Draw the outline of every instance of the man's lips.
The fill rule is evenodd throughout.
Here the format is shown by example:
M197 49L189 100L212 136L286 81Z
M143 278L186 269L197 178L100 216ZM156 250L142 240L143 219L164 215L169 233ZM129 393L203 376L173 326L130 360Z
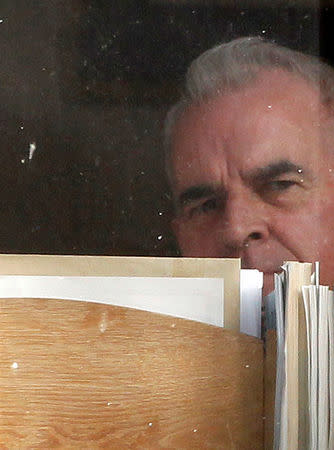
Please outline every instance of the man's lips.
M273 274L282 272L282 267L280 267L274 270L262 270L261 268L257 269L262 272L263 272L264 275L273 275Z
M245 269L256 269L265 274L271 275L282 272L282 267L285 261L291 261L296 260L296 257L288 252L279 251L278 249L273 247L269 248L264 248L261 253L252 251L249 246L248 250L241 255L241 267Z
M245 264L241 264L242 269L256 269L263 273L265 275L272 275L276 273L280 273L282 270L282 265L278 265L273 268L274 267L266 267L259 265L253 265Z
M274 288L274 274L277 273L281 273L282 271L282 264L280 263L276 265L269 265L265 266L262 260L262 263L258 265L254 264L247 264L242 262L241 267L244 269L256 269L263 273L263 294L264 296L269 294Z

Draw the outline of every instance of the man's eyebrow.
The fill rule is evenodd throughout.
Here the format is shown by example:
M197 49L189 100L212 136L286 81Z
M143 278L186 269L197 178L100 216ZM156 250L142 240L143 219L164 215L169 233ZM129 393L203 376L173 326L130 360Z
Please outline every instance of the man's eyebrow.
M288 160L280 160L280 161L269 164L263 167L258 168L251 172L247 177L251 180L262 182L276 177L283 174L290 173L305 174L304 169L299 165L297 165ZM178 196L177 203L177 207L182 207L194 201L216 194L217 190L212 186L208 184L201 185L197 185L189 187Z
M179 207L180 207L184 206L193 201L194 201L213 195L216 191L212 186L208 185L196 185L189 188L184 191L178 196L177 203Z
M283 174L291 173L304 174L304 169L299 165L297 165L288 160L280 160L280 161L266 165L266 166L256 169L252 172L248 178L257 181L263 181L274 178Z

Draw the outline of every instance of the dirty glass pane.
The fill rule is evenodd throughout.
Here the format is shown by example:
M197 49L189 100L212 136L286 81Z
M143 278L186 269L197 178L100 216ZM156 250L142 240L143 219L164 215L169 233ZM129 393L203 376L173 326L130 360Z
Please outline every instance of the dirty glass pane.
M122 255L178 255L177 245L169 227L172 203L164 168L162 129L166 111L177 99L187 66L200 53L216 44L241 36L258 35L290 47L333 60L333 47L329 46L333 11L332 5L309 0L273 1L189 0L0 0L0 127L1 133L0 252L99 254Z

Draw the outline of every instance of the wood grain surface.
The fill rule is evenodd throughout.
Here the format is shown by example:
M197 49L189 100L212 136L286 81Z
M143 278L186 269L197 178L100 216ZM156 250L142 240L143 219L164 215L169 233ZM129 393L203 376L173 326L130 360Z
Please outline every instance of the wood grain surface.
M110 448L114 449L263 449L263 345L260 340L228 330L191 321L131 309L91 303L64 300L0 299L0 449L47 449L51 448L82 449Z

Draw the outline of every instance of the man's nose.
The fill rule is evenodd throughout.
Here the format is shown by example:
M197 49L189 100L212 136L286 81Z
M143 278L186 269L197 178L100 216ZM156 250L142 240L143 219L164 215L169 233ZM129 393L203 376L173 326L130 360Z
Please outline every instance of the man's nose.
M227 199L222 227L223 241L224 246L230 255L239 255L241 251L248 247L265 242L269 238L269 233L266 206L261 199L251 195L246 195L242 194L235 194Z

